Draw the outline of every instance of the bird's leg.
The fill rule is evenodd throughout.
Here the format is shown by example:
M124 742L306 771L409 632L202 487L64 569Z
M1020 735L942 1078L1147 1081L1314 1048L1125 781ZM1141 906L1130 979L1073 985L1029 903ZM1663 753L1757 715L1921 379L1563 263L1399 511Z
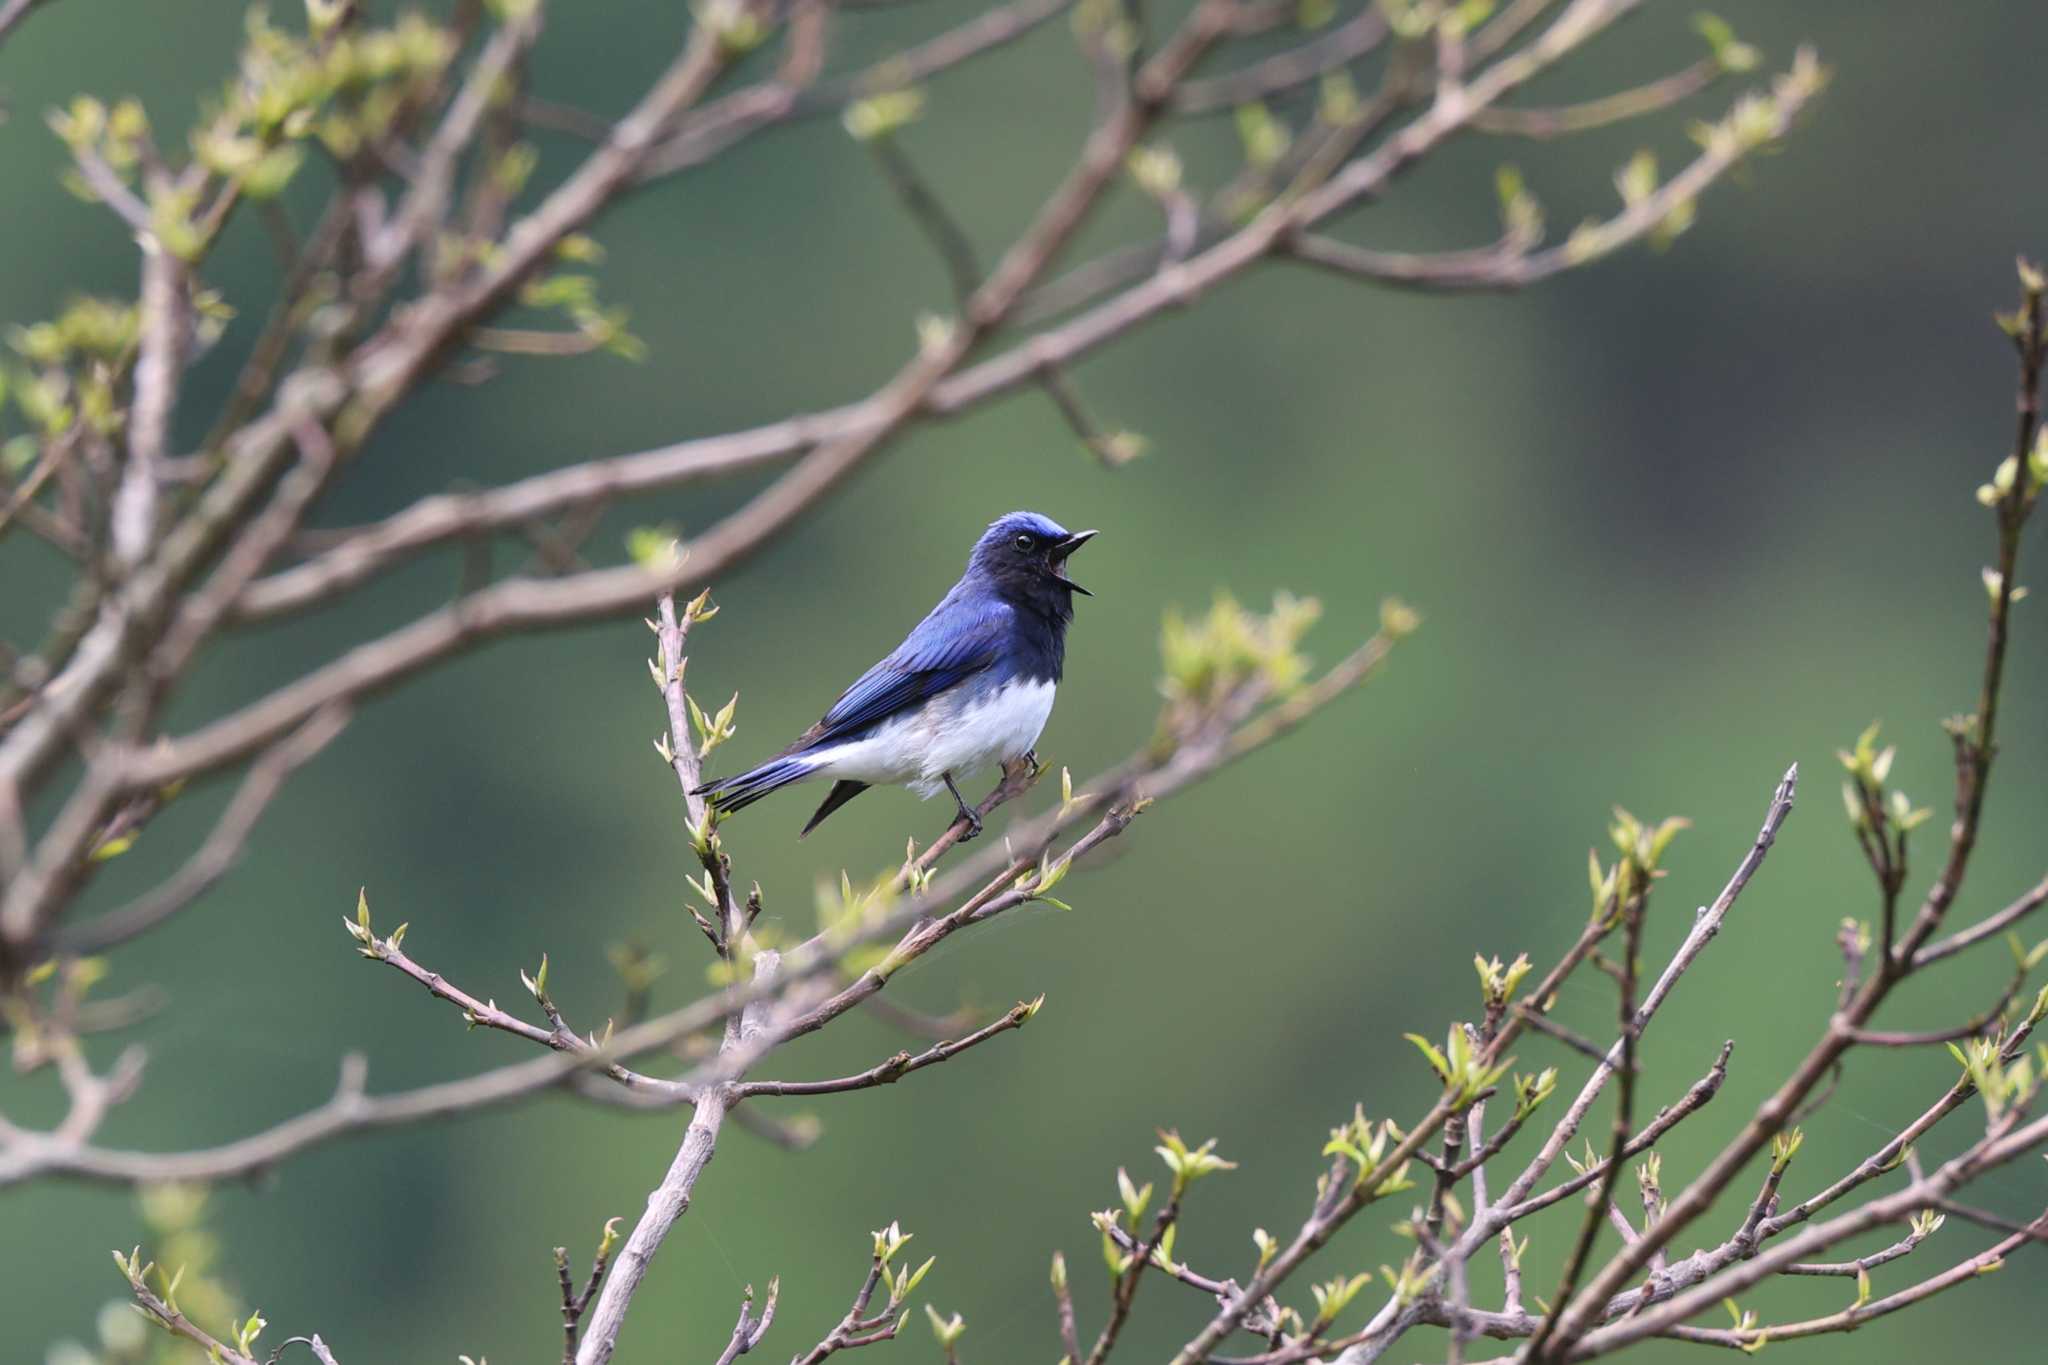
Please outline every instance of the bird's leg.
M971 806L965 801L950 772L943 774L943 779L947 788L954 798L958 809L958 820L966 823L966 830L961 837L961 842L973 839L982 832L983 823L981 818Z

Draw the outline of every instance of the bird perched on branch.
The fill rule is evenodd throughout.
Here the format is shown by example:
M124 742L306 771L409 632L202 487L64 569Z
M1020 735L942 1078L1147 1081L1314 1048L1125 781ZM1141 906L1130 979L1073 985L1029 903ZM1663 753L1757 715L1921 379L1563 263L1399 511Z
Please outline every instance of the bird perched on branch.
M982 821L960 792L957 780L992 762L1006 763L1031 751L1050 714L1063 667L1066 629L1073 615L1073 594L1093 595L1065 575L1067 558L1097 532L1070 532L1043 515L1018 511L999 518L978 539L962 577L898 647L845 691L820 721L779 754L745 773L703 784L692 795L705 795L720 812L737 811L786 785L812 778L832 778L835 784L798 837L872 785L904 785L926 800L944 788L952 794L970 838L979 833Z

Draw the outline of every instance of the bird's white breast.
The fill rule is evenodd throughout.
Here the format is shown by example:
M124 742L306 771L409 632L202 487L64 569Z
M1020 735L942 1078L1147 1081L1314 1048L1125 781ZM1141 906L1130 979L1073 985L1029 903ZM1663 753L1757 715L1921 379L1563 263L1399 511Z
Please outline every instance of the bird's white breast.
M1056 694L1056 683L1019 679L976 696L956 691L934 699L916 712L894 718L864 738L837 745L819 755L815 773L874 784L905 784L923 798L942 790L946 773L957 781L990 764L1013 759L1034 747L1049 717Z
M1017 757L1035 745L1052 711L1057 687L1052 681L1014 680L977 698L966 699L938 720L922 776L929 781L939 781L947 771L956 776Z

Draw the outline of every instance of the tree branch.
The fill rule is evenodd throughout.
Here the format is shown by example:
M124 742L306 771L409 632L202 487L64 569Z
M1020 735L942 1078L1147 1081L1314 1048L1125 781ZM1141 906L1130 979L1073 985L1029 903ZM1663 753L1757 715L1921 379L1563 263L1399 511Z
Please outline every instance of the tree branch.
M866 1071L835 1079L805 1082L756 1081L744 1082L733 1088L735 1100L764 1096L786 1096L831 1094L891 1084L914 1071L945 1061L990 1038L1018 1028L1034 1016L1043 999L1034 1002L1017 1004L995 1021L957 1041L945 1041L917 1055L901 1052Z
M259 754L204 842L174 875L133 901L58 935L59 953L93 953L130 941L189 906L213 887L235 863L265 810L295 771L320 753L348 724L347 709L336 707L315 712L303 725Z

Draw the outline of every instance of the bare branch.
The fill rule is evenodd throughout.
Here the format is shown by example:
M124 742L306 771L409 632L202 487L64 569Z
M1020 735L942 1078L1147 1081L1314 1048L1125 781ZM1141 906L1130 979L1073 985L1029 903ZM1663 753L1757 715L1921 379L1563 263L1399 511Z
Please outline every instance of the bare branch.
M331 436L325 427L303 416L293 423L289 432L300 459L284 477L270 503L251 520L201 587L184 600L151 663L152 675L160 691L182 676L193 656L219 626L240 595L284 545L326 483L339 458Z
M145 1285L137 1274L131 1278L131 1293L137 1306L146 1317L173 1335L192 1342L206 1351L209 1360L220 1360L226 1365L263 1365L255 1357L248 1355L217 1339L193 1323L181 1312ZM324 1345L316 1349L316 1354L325 1350Z
M594 570L553 579L514 578L477 591L386 636L356 647L332 662L182 738L168 740L130 758L125 776L136 787L157 785L206 772L240 758L274 740L321 709L373 696L439 661L497 636L625 614L680 580L716 571L715 556L712 563L652 571L633 566Z
M359 583L410 552L474 531L514 526L565 507L737 472L812 450L814 478L786 481L773 511L763 508L761 521L778 526L836 480L881 437L882 428L955 413L1047 376L1168 308L1184 305L1215 283L1275 251L1338 261L1302 231L1377 191L1393 175L1468 123L1472 114L1531 78L1596 29L1640 0L1599 0L1597 22L1555 26L1558 37L1505 59L1435 106L1385 147L1352 163L1312 193L1278 203L1248 225L1182 262L1166 262L1138 285L1000 355L924 382L909 411L887 389L857 403L764 426L540 475L494 492L433 498L359 533L317 560L254 585L237 610L246 620L315 603ZM1606 253L1655 229L1680 203L1710 185L1726 167L1711 152L1595 236L1526 257L1450 258L1443 267L1420 268L1421 282L1448 271L1458 287L1515 287ZM1787 123L1819 85L1817 67L1777 94ZM1414 269L1375 257L1361 264L1374 276ZM1092 176L1109 175L1116 162L1105 148L1091 156ZM837 443L845 454L826 461L822 449ZM721 527L711 533L721 550L727 543Z
M877 1251L847 1313L814 1347L792 1360L792 1365L817 1365L841 1351L858 1348L894 1339L901 1322L893 1313L899 1297L892 1294L890 1302L881 1312L870 1315L870 1308L876 1289L882 1282L889 1245L898 1229L893 1223L889 1228L877 1234Z
M1678 1100L1664 1108L1629 1139L1620 1152L1624 1161L1651 1150L1665 1133L1700 1110L1717 1095L1725 1078L1734 1043L1725 1043L1707 1072ZM1519 1180L1505 1192L1490 1223L1503 1229L1536 1212L1580 1192L1605 1176L1610 1166L1605 1158L1541 1194L1529 1195L1525 1189L1518 1194Z
M1585 1329L1659 1249L1709 1209L1750 1160L1788 1124L1805 1099L1829 1075L1900 979L1910 973L1913 958L1939 928L1960 886L1975 845L1991 758L1988 748L2003 683L2007 630L2021 529L2031 508L2026 478L2015 478L2011 492L1995 500L1999 585L1993 596L1977 713L1954 728L1957 763L1957 817L1951 829L1949 858L1902 938L1884 953L1848 1005L1834 1014L1820 1039L1741 1131L1667 1207L1664 1217L1636 1244L1622 1249L1569 1304L1559 1307L1558 1339L1562 1350L1594 1338ZM2022 303L2011 323L2020 363L2016 466L2024 468L2039 428L2039 385L2048 354L2048 336L2043 329L2045 284L2030 266L2022 270ZM1745 1265L1753 1268L1795 1243L1810 1247L1811 1228ZM1836 1229L1886 1203L1878 1199L1825 1225ZM1959 1158L1943 1171L1962 1173L1972 1169ZM1944 1196L1954 1187L1934 1190Z
M717 1365L729 1365L740 1356L748 1353L758 1346L772 1323L775 1314L779 1292L779 1279L771 1279L763 1309L758 1317L752 1315L753 1291L751 1285L747 1286L737 1321L727 1344L717 1361Z
M566 1248L554 1247L553 1255L559 1289L564 1337L562 1365L573 1365L583 1316L604 1277L612 1250L617 1241L616 1218L611 1218L604 1224L590 1270L580 1292L575 1288ZM773 1285L771 1286L770 1316L772 1312ZM761 1331L767 1328L764 1320Z
M123 571L81 593L0 711L0 975L47 954L128 942L198 900L231 866L270 799L366 699L499 636L638 611L652 598L666 734L658 744L680 787L723 988L650 1020L645 983L628 982L624 1026L578 1035L536 977L540 1026L459 988L360 924L359 945L478 1023L549 1051L440 1085L370 1097L354 1056L326 1104L222 1147L161 1155L95 1146L103 1118L138 1083L139 1049L101 1076L85 1062L83 989L26 995L40 1050L72 1102L48 1133L0 1121L0 1186L49 1175L112 1182L242 1178L338 1135L467 1112L550 1090L646 1112L692 1106L673 1159L613 1261L610 1223L581 1292L557 1249L565 1365L607 1365L654 1256L688 1208L729 1117L794 1146L808 1131L755 1113L750 1097L830 1094L885 1085L1023 1025L1036 1003L847 1076L811 1081L749 1080L771 1052L859 1007L948 937L1043 898L1074 863L1096 856L1146 807L1282 736L1374 673L1406 626L1383 614L1383 630L1328 672L1284 691L1257 668L1234 672L1201 698L1174 693L1151 744L1049 813L1016 821L1010 846L952 853L976 822L965 818L880 881L844 922L776 954L750 935L761 899L738 895L715 815L704 804L682 652L706 602L674 602L749 560L904 432L1032 384L1045 389L1087 447L1114 464L1131 445L1096 429L1072 384L1072 362L1265 261L1293 256L1349 274L1423 288L1513 288L1683 225L1694 197L1745 153L1780 134L1820 84L1810 54L1669 185L1625 194L1624 212L1545 252L1532 218L1486 249L1429 256L1365 252L1321 233L1466 131L1561 132L1663 107L1713 79L1707 63L1606 100L1551 111L1499 106L1641 0L1514 0L1469 34L1464 16L1363 4L1327 31L1213 78L1193 73L1231 40L1296 23L1295 0L1198 0L1158 35L1137 4L1079 26L1096 78L1098 111L1067 172L991 266L890 139L872 145L885 173L945 261L959 311L866 398L756 428L568 467L478 494L427 498L368 526L307 534L304 519L389 416L436 373L457 377L471 347L556 355L589 349L593 334L537 331L500 316L586 225L648 179L697 165L754 133L916 82L1006 44L1069 8L1073 0L1012 0L862 70L826 75L832 0L735 0L699 14L680 50L617 123L527 96L524 59L541 31L540 6L491 15L465 0L384 131L336 157L337 189L305 245L282 211L270 221L286 273L276 310L198 453L176 458L166 445L195 338L196 258L148 241L127 411L45 442L23 488L1 487L10 516ZM1415 1322L1449 1326L1454 1362L1476 1336L1525 1337L1560 1358L1796 1248L1765 1273L1852 1275L1909 1253L1914 1237L1853 1262L1817 1259L1881 1200L1819 1225L1812 1215L1866 1172L1781 1215L1776 1169L1734 1239L1671 1266L1663 1252L1718 1167L1667 1208L1646 1183L1641 1235L1612 1202L1622 1164L1714 1098L1730 1055L1646 1125L1634 1122L1640 1035L1740 896L1790 809L1794 771L1779 788L1758 839L1654 983L1639 978L1642 899L1621 893L1584 928L1521 1006L1489 993L1485 1021L1456 1036L1484 1072L1528 1029L1551 1034L1594 1061L1591 1077L1513 1182L1496 1191L1487 1172L1551 1089L1485 1126L1497 1073L1447 1089L1395 1138L1384 1174L1333 1163L1297 1233L1268 1245L1247 1283L1203 1277L1163 1252L1180 1214L1179 1186L1147 1236L1133 1214L1106 1324L1086 1356L1057 1261L1062 1342L1075 1363L1106 1365L1149 1265L1215 1299L1215 1315L1177 1359L1195 1365L1240 1329L1263 1340L1262 1365L1374 1358ZM1111 254L1043 288L1167 118L1298 92L1391 43L1378 95L1314 117L1281 155L1250 158L1205 214L1196 193L1139 180L1167 217L1164 244ZM419 552L454 541L468 558L455 600L379 638L348 637L328 663L176 736L158 737L162 709L223 623L275 619L333 600ZM1336 1343L1278 1304L1273 1292L1396 1183L1410 1158L1438 1171L1400 1289L1366 1329ZM1887 1039L1868 1022L1892 979L2015 923L2031 904L1929 946L1968 860L1989 760L2020 499L1999 508L2006 577L1977 724L1958 730L1958 823L1948 868L1917 919L1846 1000L1827 1047ZM61 919L91 876L91 851L151 819L169 783L246 764L239 789L186 865L139 900L81 926ZM623 496L774 469L776 477L660 565L590 569L579 549L608 506ZM249 187L209 154L177 173L144 136L142 195L127 185L127 149L80 151L81 176L146 238L165 184L187 189L203 247ZM1514 1222L1589 1189L1594 1195L1552 1322L1522 1311ZM1546 1018L1558 989L1609 941L1625 925L1617 1038L1605 1048ZM524 122L567 128L595 145L521 217L499 168ZM893 1338L910 1276L891 1272L881 1241L850 1312L801 1362ZM1536 1192L1612 1077L1622 1101L1606 1158ZM1941 1201L2030 1132L2016 1105L1969 1154L1911 1187ZM1603 1218L1614 1220L1650 1283L1595 1292L1617 1261L1576 1294ZM1509 1279L1504 1312L1475 1306L1466 1263L1499 1236ZM777 1308L773 1281L758 1317L750 1288L719 1365L758 1349ZM1026 754L978 807L983 815L1029 790L1040 770ZM346 7L313 17L310 51L365 22ZM1671 1319L1646 1331L1721 1345L1756 1343ZM629 1065L656 1048L684 1061L671 1079ZM491 582L498 535L527 565ZM250 1365L247 1328L231 1348L194 1335L223 1359ZM34 2L0 0L0 40ZM1924 1120L1930 1127L1970 1092L1959 1082ZM887 955L858 974L848 952L874 943ZM2026 365L2040 370L2038 298Z
M1472 124L1475 131L1540 139L1549 139L1590 130L1664 110L1707 88L1728 70L1719 57L1711 55L1659 80L1605 97L1559 108L1535 109L1493 108L1476 115Z
M1586 1266L1601 1222L1611 1214L1618 1222L1626 1243L1636 1240L1612 1201L1632 1134L1636 1080L1636 1054L1643 1021L1638 1019L1636 1002L1643 917L1649 888L1646 884L1624 900L1621 911L1625 943L1619 981L1619 1057L1614 1068L1618 1077L1616 1109L1609 1152L1553 1301L1560 1304L1568 1302ZM1551 1318L1532 1340L1527 1354L1531 1361L1541 1361ZM1624 861L1624 870L1637 871L1635 863Z
M1176 113L1199 114L1231 109L1299 88L1372 52L1385 40L1389 29L1382 7L1369 3L1350 19L1298 47L1272 55L1238 71L1185 84L1171 103Z
M251 584L236 602L235 619L248 622L296 611L339 594L414 551L464 535L508 529L566 509L743 472L783 459L820 442L833 427L845 425L853 410L841 409L813 417L797 418L756 429L568 467L487 492L441 495L426 499L382 522L347 533L335 547L316 559Z
M649 1262L677 1219L687 1210L696 1182L713 1156L729 1101L725 1087L710 1087L700 1093L688 1128L666 1175L651 1195L589 1317L576 1358L577 1365L602 1365L611 1358L629 1304L646 1273ZM776 955L765 952L756 958L756 983L773 979ZM731 1050L732 1035L729 1031L727 1050Z
M1831 1263L1795 1262L1784 1266L1782 1274L1802 1276L1855 1278L1871 1269L1910 1254L1925 1237L1917 1229L1906 1237L1879 1251L1847 1261Z
M461 159L468 152L494 100L501 97L500 87L540 34L545 7L534 5L514 13L491 33L440 123L420 155L406 195L378 233L365 244L367 260L374 277L389 277L406 252L424 247L443 222L453 201L455 176Z
M1601 223L1584 225L1558 246L1534 251L1514 236L1484 250L1427 255L1369 250L1320 235L1299 234L1284 244L1288 256L1368 282L1422 290L1517 290L1581 266L1682 222L1697 198L1744 159L1749 150L1738 138L1717 138L1675 176ZM1772 137L1782 136L1821 86L1817 73L1806 79L1782 83L1773 104Z
M1925 946L1914 954L1911 965L1917 969L1954 955L1975 944L2004 932L2048 902L2048 875L2008 906L1974 925Z
M1516 1006L1516 1014L1528 1026L1564 1044L1576 1052L1596 1062L1605 1062L1606 1051L1566 1026L1550 1018L1526 1000Z
M140 342L134 370L134 398L128 424L128 456L109 510L110 545L118 562L127 568L139 563L152 547L156 535L161 468L168 455L169 428L176 403L188 332L185 265L151 234L140 239L143 262L139 320Z
M1072 7L1074 0L1016 0L987 10L971 20L849 76L824 81L807 90L795 83L764 84L735 94L705 107L696 117L685 121L648 158L639 178L657 179L705 162L753 132L784 121L834 113L855 100L879 92L914 85L1027 35L1041 24Z
M1173 1194L1157 1215L1150 1234L1131 1251L1128 1266L1115 1275L1109 1314L1093 1348L1085 1359L1085 1365L1102 1365L1116 1345L1122 1328L1130 1317L1136 1290L1143 1271L1150 1265L1168 1233L1176 1226L1180 1211L1180 1186L1176 1184Z
M1055 1251L1052 1263L1051 1282L1055 1298L1059 1337L1065 1349L1063 1358L1070 1362L1082 1360L1082 1354L1079 1342L1074 1304L1063 1254ZM1118 1243L1127 1251L1135 1250L1135 1245L1121 1229L1113 1229L1112 1235L1122 1235L1123 1240ZM1184 1267L1180 1267L1176 1279L1191 1274Z
M868 140L869 148L894 193L944 263L955 297L963 304L970 299L983 278L983 270L970 237L910 161L893 135L881 135Z
M1531 1212L1605 1176L1607 1161L1591 1166L1577 1179L1531 1201L1530 1191L1563 1150L1619 1060L1623 1045L1619 1039L1531 1162L1501 1195L1489 1217L1476 1221L1459 1239L1453 1254L1469 1258L1481 1244ZM1313 1211L1289 1244L1179 1353L1182 1362L1201 1359L1236 1328L1252 1305L1267 1296L1354 1215L1372 1202L1378 1182L1370 1182ZM1797 778L1796 764L1776 787L1761 830L1713 906L1701 909L1690 932L1633 1015L1637 1034L1645 1028L1679 978L1707 945L1764 858L1792 807ZM1623 1160L1645 1149L1661 1134L1712 1099L1724 1076L1730 1043L1709 1073L1683 1100L1663 1112L1622 1148ZM1419 1151L1457 1107L1447 1091L1384 1158L1382 1166L1393 1169ZM1563 976L1585 957L1602 932L1597 918L1531 995L1547 999ZM1482 1058L1496 1059L1519 1033L1521 1011L1509 1013ZM1394 1325L1400 1308L1396 1299L1367 1331L1382 1334ZM1647 1229L1637 1248L1651 1240Z
M34 501L41 489L78 452L83 436L83 424L75 424L55 441L47 441L36 463L8 493L5 503L0 506L0 532L4 532L9 523L18 517L31 530L75 558L83 558L92 548L84 532L61 518L47 512Z
M752 1081L734 1087L735 1098L831 1094L890 1084L913 1072L949 1059L990 1038L1020 1027L1035 1014L1039 1002L1019 1003L993 1022L957 1041L943 1042L919 1054L901 1052L866 1071L835 1079L805 1082Z
M298 729L263 752L252 765L208 836L176 874L130 903L59 934L59 952L90 953L128 942L179 912L210 890L232 867L262 815L292 774L324 749L347 724L347 711L339 707L317 712Z
M548 1048L589 1059L593 1069L633 1091L658 1097L671 1102L690 1102L693 1092L688 1086L639 1073L606 1058L605 1041L597 1034L584 1038L569 1028L539 983L533 989L550 1018L550 1028L543 1029L517 1018L489 1001L481 1000L447 981L441 974L424 968L402 951L394 936L374 940L363 950L366 955L390 965L425 988L432 996L458 1006L466 1023L508 1033Z
M32 10L43 4L49 3L49 0L5 0L5 4L0 4L0 42L4 42L14 28L22 22Z
M1578 1344L1581 1356L1604 1353L1669 1328L1812 1253L1855 1234L1904 1217L1935 1202L1976 1175L2015 1159L2048 1138L2048 1118L2025 1125L2005 1124L2003 1132L1978 1144L1931 1174L1893 1194L1875 1199L1826 1223L1813 1225L1767 1248L1750 1259L1737 1261L1667 1300L1587 1333ZM1973 1257L1968 1270L1954 1280L1939 1275L1904 1293L1921 1297L1978 1273ZM2026 1234L2015 1234L2008 1245L2015 1246L2028 1239ZM1865 1313L1879 1305L1865 1305Z
M1017 831L1014 845L1026 854L1021 864L1002 848L988 848L846 942L808 941L784 956L779 975L735 987L618 1032L602 1050L559 1051L457 1080L383 1096L364 1095L362 1060L345 1059L341 1084L331 1101L264 1131L215 1148L164 1154L108 1149L18 1130L0 1142L0 1187L50 1175L132 1184L233 1179L271 1168L292 1154L357 1131L424 1121L508 1103L567 1084L592 1067L667 1046L788 993L793 986L837 970L843 952L892 935L905 934L892 952L907 962L957 930L1030 901L1032 892L1016 882L1067 825L1098 809L1108 812L1061 854L1062 859L1083 859L1130 824L1131 812L1119 802L1128 783L1143 781L1147 800L1166 799L1246 752L1248 731L1269 742L1287 727L1255 725L1217 735L1196 735L1162 767L1135 762L1091 785L1091 795L1077 795L1073 811L1055 811ZM733 1056L749 1063L764 1044L806 1033L878 992L888 977L872 970L825 1001L790 996L772 1022L763 1014L759 1028ZM1389 645L1377 636L1329 674L1351 687L1363 682ZM665 1084L681 1087L723 1086L738 1078L717 1064ZM1339 691L1320 682L1302 693L1315 705L1327 704ZM958 899L960 907L921 929L931 907ZM1288 714L1296 724L1306 713L1293 701Z
M1790 1227L1803 1222L1871 1180L1900 1167L1915 1142L1970 1097L1974 1088L1967 1075L1961 1077L1917 1118L1841 1178L1799 1204L1775 1214L1763 1225L1762 1236L1771 1238ZM2033 1026L2024 1021L2009 1035L2001 1051L2008 1061L2019 1054Z
M104 203L140 238L154 242L154 231L148 206L134 192L97 151L88 146L74 147L74 158L84 185ZM153 245L150 249L161 250Z

